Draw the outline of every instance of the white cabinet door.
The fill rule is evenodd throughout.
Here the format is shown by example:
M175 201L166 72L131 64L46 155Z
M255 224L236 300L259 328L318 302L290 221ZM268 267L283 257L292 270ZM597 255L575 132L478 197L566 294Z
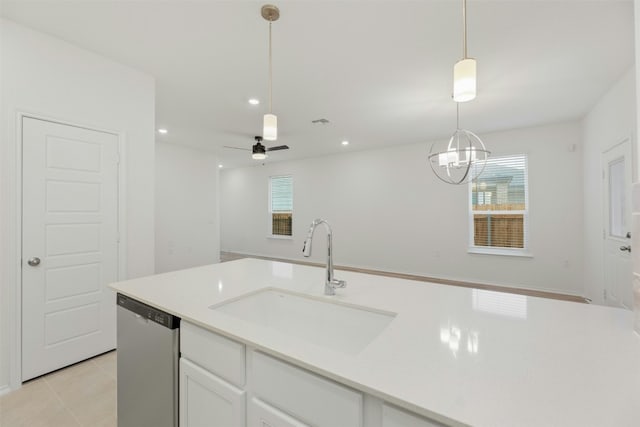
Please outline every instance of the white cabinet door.
M430 420L418 416L393 407L387 404L383 404L382 415L383 413L382 427L443 427L443 424Z
M245 427L245 392L241 390L181 357L180 362L180 427Z
M252 398L248 406L248 420L247 427L309 427L309 425L301 422L275 408L256 398Z

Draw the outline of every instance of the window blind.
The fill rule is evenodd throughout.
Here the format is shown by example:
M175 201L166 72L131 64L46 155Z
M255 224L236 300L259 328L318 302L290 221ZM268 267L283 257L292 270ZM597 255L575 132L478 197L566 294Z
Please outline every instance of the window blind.
M271 212L292 212L293 208L293 183L292 176L279 176L277 177L271 177Z
M482 174L470 186L471 245L477 247L528 249L528 179L526 154L508 156L494 157L489 159Z

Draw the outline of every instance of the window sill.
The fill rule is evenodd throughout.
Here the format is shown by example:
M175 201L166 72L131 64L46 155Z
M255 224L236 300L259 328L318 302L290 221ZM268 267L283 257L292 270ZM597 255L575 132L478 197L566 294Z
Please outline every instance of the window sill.
M277 235L268 235L266 236L268 239L285 240L293 240L293 236Z
M490 255L507 256L514 257L533 258L533 254L525 250L515 249L484 248L476 247L469 247L467 252L471 254Z

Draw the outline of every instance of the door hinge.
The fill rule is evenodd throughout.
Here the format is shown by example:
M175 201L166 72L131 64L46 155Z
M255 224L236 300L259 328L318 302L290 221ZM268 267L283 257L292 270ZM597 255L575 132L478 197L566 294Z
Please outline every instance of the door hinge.
M605 177L605 171L603 168L602 173L602 178L604 181Z

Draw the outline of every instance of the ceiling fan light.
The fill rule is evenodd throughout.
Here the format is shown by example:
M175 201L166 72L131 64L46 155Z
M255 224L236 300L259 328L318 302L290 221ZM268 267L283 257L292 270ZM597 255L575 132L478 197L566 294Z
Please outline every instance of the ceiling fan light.
M273 114L269 113L264 115L263 130L263 140L273 141L277 140L277 116Z
M265 146L259 142L263 139L262 138L258 136L254 139L256 139L256 144L253 145L252 150L252 158L256 160L263 160L267 158L266 150Z
M457 102L465 102L473 100L476 96L476 60L472 58L464 58L456 63L454 66L454 76L453 99Z

